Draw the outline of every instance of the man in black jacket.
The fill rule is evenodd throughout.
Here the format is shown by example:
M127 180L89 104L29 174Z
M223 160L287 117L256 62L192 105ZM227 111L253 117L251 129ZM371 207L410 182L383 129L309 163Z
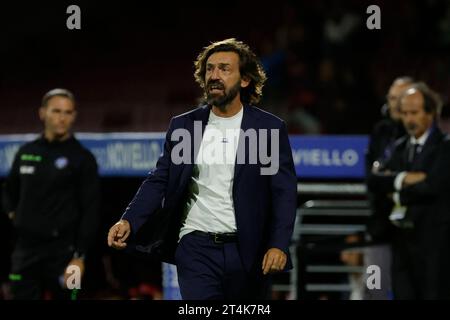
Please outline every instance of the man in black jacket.
M369 187L376 192L383 192L388 197L392 198L392 211L389 218L396 227L393 232L392 247L393 252L392 279L395 299L439 299L450 298L450 278L447 273L450 267L449 255L450 245L450 198L448 192L450 185L450 171L448 167L450 160L450 141L440 130L437 125L441 104L435 93L422 83L416 83L406 90L400 101L402 120L408 134L397 141L390 159L380 171L372 173L369 178Z
M12 258L11 274L12 292L15 299L41 299L45 292L50 292L53 298L61 298L66 296L67 291L62 290L67 284L69 273L65 271L68 266L78 267L79 273L72 267L70 273L82 275L84 268L84 257L95 234L98 221L99 181L96 161L92 154L77 141L70 132L76 116L75 101L72 93L64 89L55 89L48 92L43 98L39 114L44 124L44 133L37 139L21 147L17 153L4 187L4 201L5 210L13 221L17 234L17 239Z

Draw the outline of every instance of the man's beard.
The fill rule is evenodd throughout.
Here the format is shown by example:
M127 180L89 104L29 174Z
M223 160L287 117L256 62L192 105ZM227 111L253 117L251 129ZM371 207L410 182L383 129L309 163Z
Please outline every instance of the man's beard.
M207 103L216 107L224 111L226 108L232 101L237 95L239 93L241 88L240 84L240 80L236 81L238 82L228 90L226 90L219 80L209 81L206 87L206 91ZM214 95L210 93L210 89L212 85L216 85L220 87L224 91L224 95Z

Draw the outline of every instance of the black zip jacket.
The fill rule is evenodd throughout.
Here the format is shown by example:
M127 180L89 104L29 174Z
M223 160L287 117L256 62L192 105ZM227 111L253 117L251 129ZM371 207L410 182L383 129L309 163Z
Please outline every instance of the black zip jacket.
M3 197L4 208L6 212L15 212L14 224L17 230L19 238L30 240L37 243L59 238L68 240L74 245L74 250L82 254L86 252L95 235L99 219L98 209L99 199L99 181L96 161L91 152L86 149L73 137L63 141L56 141L50 142L42 136L37 139L22 146L16 155L10 172L5 183Z

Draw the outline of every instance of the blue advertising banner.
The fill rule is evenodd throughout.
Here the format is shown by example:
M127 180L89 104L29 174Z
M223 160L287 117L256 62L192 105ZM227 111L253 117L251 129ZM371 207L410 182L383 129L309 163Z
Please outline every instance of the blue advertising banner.
M124 176L137 177L146 176L150 170L154 168L163 148L165 133L78 133L76 136L84 146L88 148L94 155L99 166L99 174L102 176ZM15 154L21 145L28 141L35 139L38 135L29 134L24 135L0 135L0 176L5 176L9 170Z
M298 177L309 178L363 178L365 174L365 155L368 144L368 136L300 136L290 136L290 140L296 172Z
M92 152L96 158L99 165L99 173L103 176L146 176L150 170L155 168L158 159L162 153L165 133L111 133L109 134L78 134L76 135L80 142Z
M364 156L368 141L368 136L309 136L291 135L290 139L295 167L299 178L364 178ZM163 149L165 133L79 133L75 135L95 156L99 165L99 171L101 176L119 176L142 177L147 175L149 171L153 169ZM16 152L22 144L36 138L36 134L24 134L22 135L0 135L0 176L5 176L8 172Z

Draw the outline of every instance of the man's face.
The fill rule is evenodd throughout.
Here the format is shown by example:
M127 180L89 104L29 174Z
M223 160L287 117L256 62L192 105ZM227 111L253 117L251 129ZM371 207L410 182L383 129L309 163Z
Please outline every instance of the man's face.
M402 82L399 82L395 83L391 86L387 96L388 105L389 109L389 113L390 117L394 120L399 121L401 120L401 114L399 106L400 98L403 92L408 88L409 84Z
M423 96L419 91L411 89L411 95L409 89L407 93L401 100L401 113L403 124L409 135L418 138L424 134L432 125L434 117L433 113L426 113L424 109L424 100Z
M68 135L71 129L76 117L76 112L74 104L71 100L65 97L59 96L55 96L48 100L47 106L41 107L39 112L41 120L44 122L45 130L46 134L47 134L54 138L60 138L64 137Z
M239 57L237 53L233 52L216 52L211 55L206 62L205 83L205 90L208 103L220 108L224 108L232 102L239 94L240 97L240 91L241 87L246 87L250 82L242 79L241 78L239 68Z

